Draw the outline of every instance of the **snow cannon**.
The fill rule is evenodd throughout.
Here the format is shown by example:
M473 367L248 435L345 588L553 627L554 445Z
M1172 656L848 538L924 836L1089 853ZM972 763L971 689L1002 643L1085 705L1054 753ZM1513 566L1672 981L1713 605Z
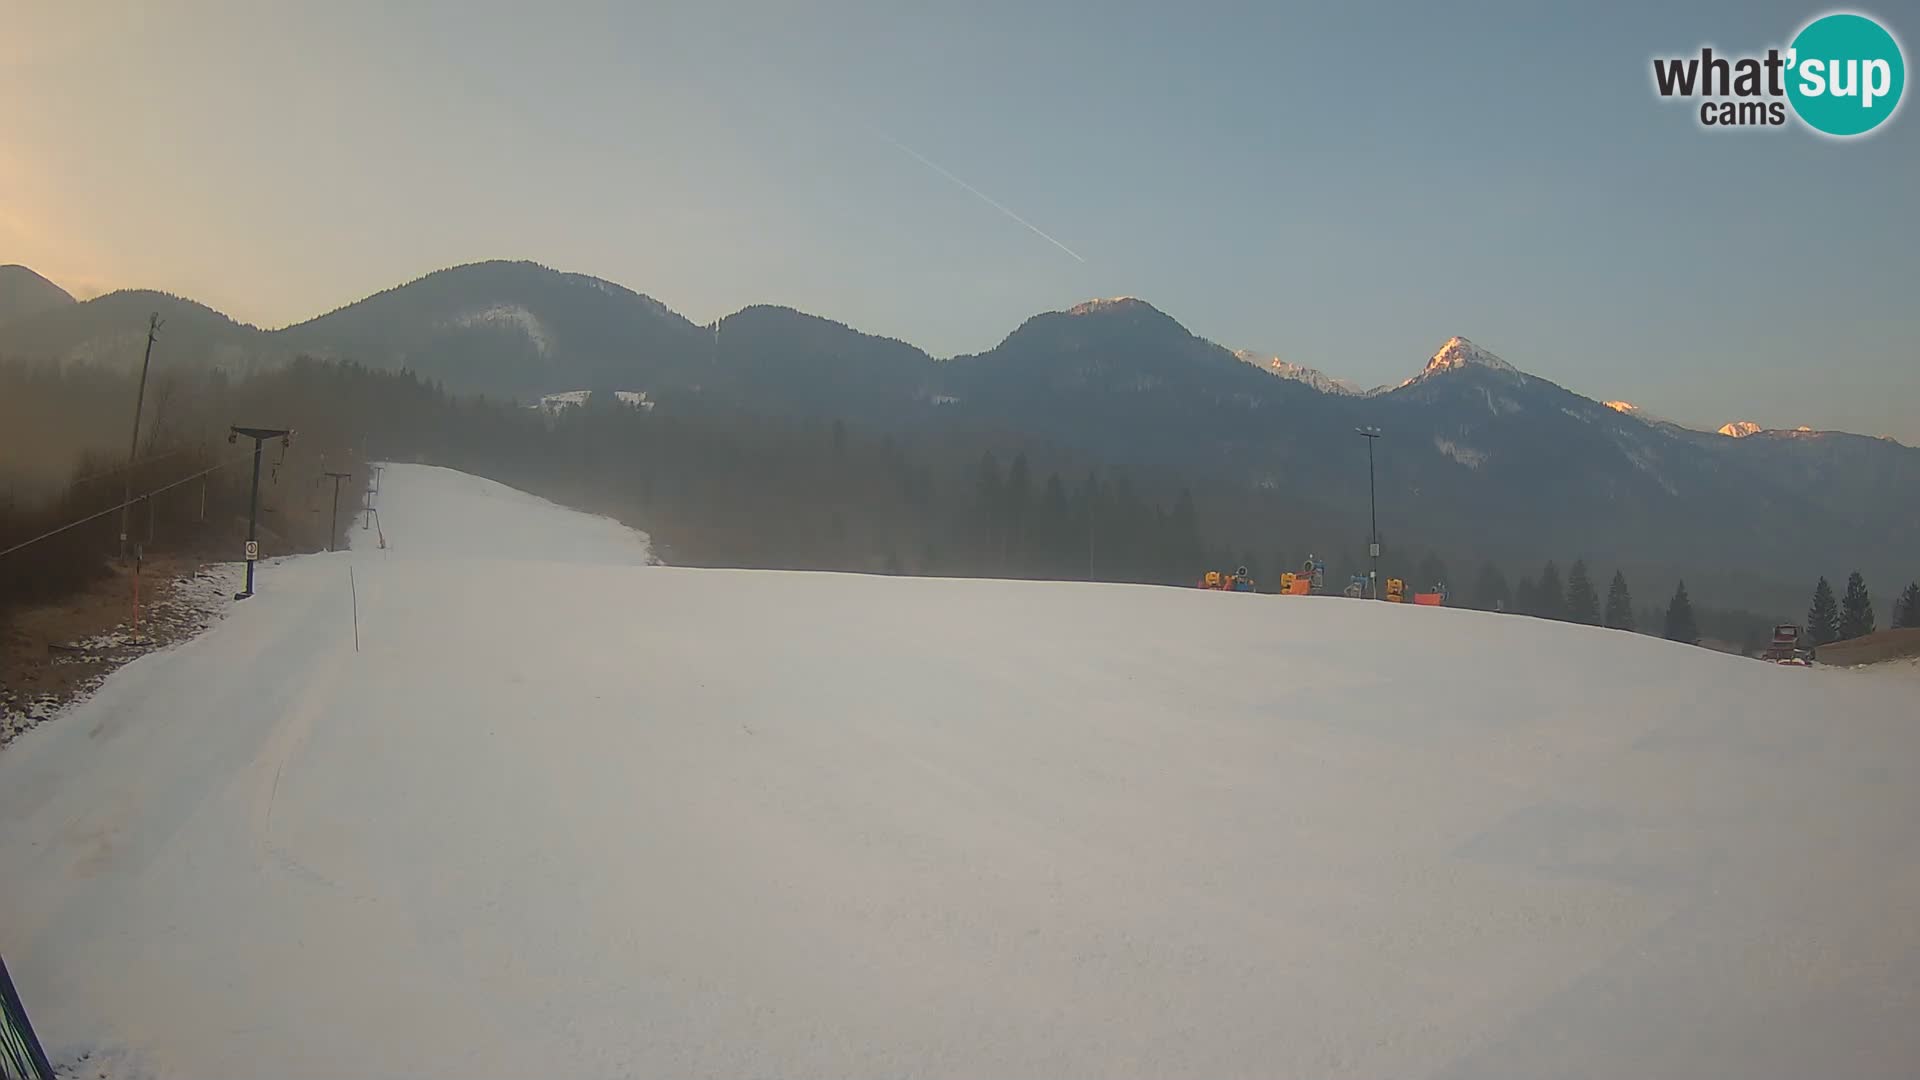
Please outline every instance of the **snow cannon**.
M1309 595L1312 590L1312 580L1310 576L1298 574L1291 572L1284 572L1281 576L1280 595Z
M1218 570L1209 570L1199 582L1200 589L1219 590L1224 588L1223 576Z
M1389 602L1398 603L1404 602L1405 596L1405 584L1403 580L1398 578L1390 578L1386 580L1384 599Z
M1443 584L1437 583L1427 591L1414 593L1413 601L1416 605L1429 606L1444 606L1448 592Z

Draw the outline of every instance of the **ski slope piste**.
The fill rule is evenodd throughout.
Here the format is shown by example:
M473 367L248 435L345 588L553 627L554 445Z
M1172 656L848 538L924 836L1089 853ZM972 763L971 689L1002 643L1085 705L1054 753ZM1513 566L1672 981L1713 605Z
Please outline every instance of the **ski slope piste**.
M353 550L263 564L257 593L197 640L129 664L90 699L0 753L0 946L51 1056L114 1075L196 1078L483 1077L1895 1077L1920 1071L1920 733L1911 672L1792 670L1630 634L1476 612L1130 586L655 567L644 535L451 470L393 465L380 486L384 551L355 523Z

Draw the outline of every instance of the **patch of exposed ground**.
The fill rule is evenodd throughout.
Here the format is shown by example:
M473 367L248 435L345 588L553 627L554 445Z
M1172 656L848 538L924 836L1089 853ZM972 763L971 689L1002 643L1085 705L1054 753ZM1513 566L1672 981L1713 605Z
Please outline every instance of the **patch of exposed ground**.
M137 657L191 637L221 617L245 574L241 563L201 563L179 558L148 559L138 574L140 601L138 625L134 620L135 575L130 568L116 566L108 576L66 600L17 611L0 630L0 747L93 691L114 670Z
M1854 666L1908 658L1920 657L1920 627L1883 630L1854 639L1819 646L1816 655L1818 663L1833 666Z

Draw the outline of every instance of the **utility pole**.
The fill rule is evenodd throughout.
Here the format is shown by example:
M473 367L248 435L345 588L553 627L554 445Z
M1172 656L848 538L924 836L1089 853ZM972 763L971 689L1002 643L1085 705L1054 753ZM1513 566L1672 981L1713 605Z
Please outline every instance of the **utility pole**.
M1379 564L1380 548L1377 524L1377 508L1375 482L1375 467L1374 444L1381 435L1379 428L1366 427L1355 429L1367 439L1369 468L1370 542L1369 552L1372 563L1370 578L1373 598L1380 598Z
M324 475L333 479L334 483L331 514L330 519L330 530L327 540L326 549L332 552L334 539L337 535L337 522L338 498L341 480L350 479L353 474L349 472L343 472L325 471Z
M157 336L157 330L161 324L158 313L150 313L149 332L147 336L130 442L129 458L126 469L119 537L120 559L124 562L127 554L129 507L132 500L133 468L137 453L141 417L152 352Z
M252 486L246 547L246 581L244 591L234 595L237 601L254 595L255 566L258 558L257 527L260 470L263 442L273 438L289 439L291 432L285 429L271 429L230 426L229 443L234 442L241 436L251 438L254 442L253 457Z

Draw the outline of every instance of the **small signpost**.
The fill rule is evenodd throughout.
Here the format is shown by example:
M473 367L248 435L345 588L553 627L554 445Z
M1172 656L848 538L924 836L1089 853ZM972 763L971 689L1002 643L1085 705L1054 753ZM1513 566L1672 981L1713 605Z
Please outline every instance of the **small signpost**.
M247 540L245 543L245 560L250 563L258 560L258 542L255 540Z

